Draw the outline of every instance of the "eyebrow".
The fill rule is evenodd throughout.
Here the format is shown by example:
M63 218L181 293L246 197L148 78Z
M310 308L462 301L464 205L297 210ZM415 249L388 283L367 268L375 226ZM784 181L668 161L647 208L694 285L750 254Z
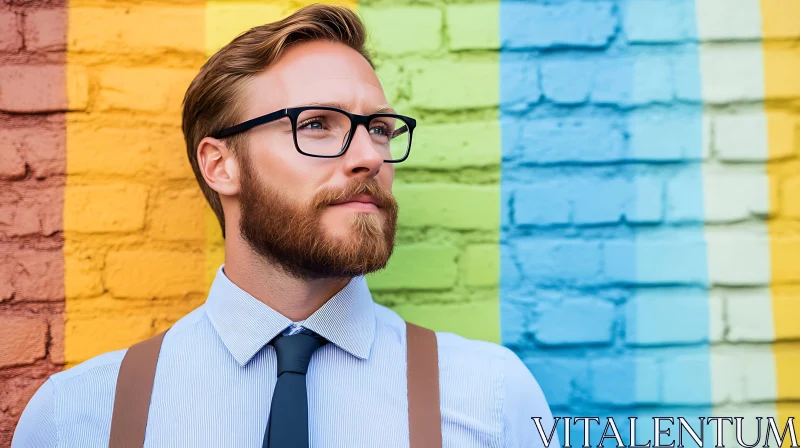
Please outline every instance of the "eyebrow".
M304 104L310 106L318 106L333 107L348 111L346 110L350 109L341 103L337 102L311 102ZM368 114L382 113L397 114L397 113L391 106L386 105L376 107L373 111Z

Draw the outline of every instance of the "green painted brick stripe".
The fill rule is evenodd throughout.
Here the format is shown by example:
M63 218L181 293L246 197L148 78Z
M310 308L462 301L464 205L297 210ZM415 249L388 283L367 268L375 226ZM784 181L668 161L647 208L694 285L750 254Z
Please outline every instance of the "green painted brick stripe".
M485 121L483 122L465 122L426 126L415 133L411 155L403 164L403 168L455 169L467 167L486 167L499 166L501 160L500 153L500 126L498 121Z
M456 333L464 337L500 343L499 308L497 300L487 300L462 303L432 304L418 304L398 305L393 308L403 319L416 324L439 331Z
M399 226L404 227L436 227L459 230L487 230L498 231L500 222L500 185L472 185L433 183L423 184L395 184L393 190L400 206Z
M396 247L386 269L370 275L366 279L371 290L448 290L455 286L458 274L456 260L458 251L456 247L424 243Z

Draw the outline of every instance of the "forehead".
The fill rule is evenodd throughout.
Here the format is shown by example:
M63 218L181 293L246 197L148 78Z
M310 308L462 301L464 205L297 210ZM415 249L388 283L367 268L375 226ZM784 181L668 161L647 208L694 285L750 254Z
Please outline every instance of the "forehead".
M364 110L386 105L387 101L381 85L375 72L365 58L356 51L343 44L324 41L315 41L296 45L288 49L277 62L262 73L254 77L248 88L248 110L252 116L268 113L278 109L314 103L336 102L348 106L351 112L360 113Z

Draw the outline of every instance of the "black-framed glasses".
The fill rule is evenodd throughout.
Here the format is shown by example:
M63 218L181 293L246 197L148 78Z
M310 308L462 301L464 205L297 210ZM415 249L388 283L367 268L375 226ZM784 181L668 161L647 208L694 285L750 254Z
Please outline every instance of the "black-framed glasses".
M346 152L359 125L364 125L376 150L380 151L386 163L397 163L406 160L410 152L413 131L416 125L416 120L407 116L385 113L366 115L353 114L338 108L325 106L304 106L282 109L221 130L212 136L216 138L225 138L248 130L254 127L276 121L287 117L290 119L295 148L302 154L313 157L328 158L339 157Z

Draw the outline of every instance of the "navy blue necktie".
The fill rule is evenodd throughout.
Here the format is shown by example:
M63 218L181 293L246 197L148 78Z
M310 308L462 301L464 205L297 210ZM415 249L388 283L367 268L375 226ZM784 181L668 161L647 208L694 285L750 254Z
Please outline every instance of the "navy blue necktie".
M304 329L299 333L287 336L278 336L270 343L275 347L277 358L277 382L274 390L268 422L263 442L263 448L308 448L309 444L308 435L308 407L306 381L306 375L311 357L314 351L326 344L328 341L310 330Z

